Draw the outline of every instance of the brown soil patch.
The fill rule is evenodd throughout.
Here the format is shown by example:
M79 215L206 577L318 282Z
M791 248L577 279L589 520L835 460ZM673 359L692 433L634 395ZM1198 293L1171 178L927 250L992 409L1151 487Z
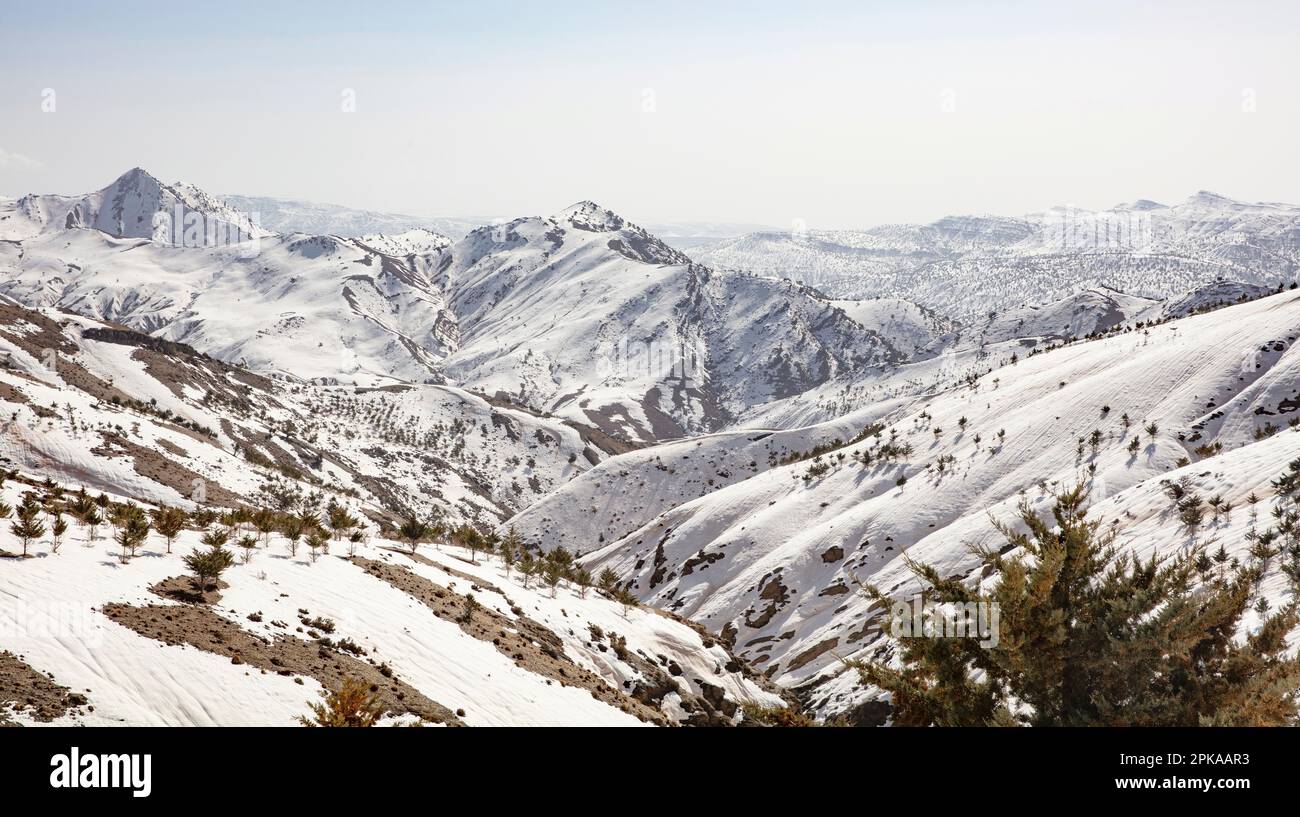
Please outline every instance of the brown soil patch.
M35 719L42 722L48 722L63 716L70 710L88 705L87 699L56 683L48 677L38 672L15 655L7 651L0 651L0 707L11 706L17 709L29 710ZM0 711L0 725L9 725L4 714Z
M26 395L16 387L6 382L0 382L0 401L16 404L27 404L29 401Z
M844 559L844 551L842 547L838 546L832 546L821 554L821 558L824 563L833 563Z
M474 590L485 590L506 597L505 592L500 588L475 576L440 562L436 562L418 553L413 554L408 550L404 551L397 548L388 547L384 549L401 555L423 565L434 567L463 580L470 582ZM452 555L450 558L459 558Z
M361 557L354 557L350 560L373 576L408 594L428 607L438 618L455 623L466 633L480 640L490 642L501 652L522 668L565 685L587 689L596 699L647 722L663 725L669 723L662 712L610 686L596 674L578 666L564 654L562 640L543 625L522 615L513 621L480 604L470 607L467 597L435 583L403 567Z
M232 662L285 676L300 675L312 677L328 689L338 689L346 676L356 677L368 684L386 711L397 714L413 714L431 722L461 726L465 725L453 712L397 678L384 665L376 666L340 652L321 642L311 643L292 636L281 636L270 642L207 608L193 605L134 605L111 603L103 606L103 613L114 621L144 636L171 645L187 644L210 653L231 658Z
M795 656L791 661L786 671L794 671L806 665L827 652L833 649L838 645L839 641L838 637L832 637L816 644Z
M149 591L163 598L190 604L214 604L221 600L220 590L229 586L226 582L221 581L200 592L191 576L175 576L163 580L149 587Z
M157 442L160 447L169 452L180 457L189 458L189 454L185 449L166 439L158 439Z
M0 304L0 326L14 328L14 332L6 331L0 332L5 337L39 360L43 349L52 348L64 354L75 354L78 348L66 337L60 324L42 313L13 304Z

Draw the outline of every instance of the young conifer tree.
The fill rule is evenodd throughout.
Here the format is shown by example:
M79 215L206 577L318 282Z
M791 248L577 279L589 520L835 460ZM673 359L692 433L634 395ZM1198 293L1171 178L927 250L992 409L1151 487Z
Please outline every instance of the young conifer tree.
M600 572L597 579L597 586L603 591L611 593L618 582L618 575L610 567L605 567Z
M68 523L63 517L61 513L56 512L53 517L51 523L51 532L52 536L51 547L52 551L57 554L62 545L64 536L68 529Z
M184 528L188 520L187 515L184 511L178 508L162 505L152 513L154 528L164 537L166 544L166 550L170 555L173 542Z
M1056 495L1051 519L1042 519L1023 501L1018 514L1027 534L999 525L1010 549L976 551L986 566L998 576L993 591L984 598L959 578L946 578L930 565L909 565L928 586L927 598L940 604L995 603L1000 613L997 644L987 648L976 638L900 638L898 663L851 662L865 681L891 693L892 721L898 725L1099 725L1124 726L1281 725L1297 722L1295 690L1300 688L1300 660L1287 656L1285 637L1300 621L1295 603L1276 610L1254 634L1238 640L1239 624L1250 605L1258 574L1247 568L1206 578L1197 568L1201 547L1175 557L1142 561L1117 549L1114 528L1086 515L1086 487L1079 486ZM893 602L869 586L866 594L889 609Z
M382 706L365 681L349 676L343 678L339 689L326 692L322 703L311 703L312 718L299 717L299 723L309 727L373 727L383 713Z
M41 507L32 494L25 497L15 513L15 519L11 524L11 531L22 543L22 556L27 557L30 543L43 535L45 531L44 523L39 519Z
M407 543L411 550L411 554L415 555L419 544L429 536L430 532L430 527L425 523L411 516L402 526L399 531L400 535Z
M207 550L196 550L184 558L184 563L194 574L194 586L201 593L217 585L223 572L235 563L233 555L224 547L226 537L219 540L215 539L209 545Z

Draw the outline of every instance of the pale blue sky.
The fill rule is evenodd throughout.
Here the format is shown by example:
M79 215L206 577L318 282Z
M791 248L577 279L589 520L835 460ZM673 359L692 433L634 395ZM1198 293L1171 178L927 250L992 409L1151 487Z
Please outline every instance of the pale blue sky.
M301 3L86 3L67 0L56 5L6 3L0 23L0 193L87 191L138 164L167 180L183 179L215 191L303 198L401 212L503 216L549 213L579 199L592 198L638 221L707 220L850 227L968 212L1016 214L1064 203L1098 207L1138 198L1178 200L1201 188L1252 200L1300 200L1300 170L1292 159L1300 118L1300 13L1293 3L735 3ZM341 112L343 89L355 90L356 112ZM55 112L42 112L43 89L55 90Z

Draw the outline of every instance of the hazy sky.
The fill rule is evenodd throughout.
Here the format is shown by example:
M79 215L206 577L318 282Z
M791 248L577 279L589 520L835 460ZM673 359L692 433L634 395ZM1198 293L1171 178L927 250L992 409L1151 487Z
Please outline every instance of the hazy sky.
M636 221L707 220L850 227L970 212L1018 214L1061 203L1098 208L1141 197L1173 202L1203 188L1242 199L1300 201L1300 162L1294 161L1300 124L1300 3L1248 3L736 2L365 2L259 3L5 2L0 14L0 193L86 192L139 164L167 181L184 179L216 192L292 197L416 214L503 216L549 214L576 200L592 198ZM355 112L343 112L347 89L354 93Z

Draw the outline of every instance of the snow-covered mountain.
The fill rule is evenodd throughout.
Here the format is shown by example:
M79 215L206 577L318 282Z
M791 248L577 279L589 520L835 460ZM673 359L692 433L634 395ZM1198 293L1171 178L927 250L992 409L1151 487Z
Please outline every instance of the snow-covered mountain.
M358 242L383 254L396 257L435 255L449 247L452 242L447 236L422 228L414 228L401 233L389 234L382 233L359 236Z
M165 184L141 168L132 168L103 189L82 196L28 195L14 201L0 203L0 240L23 240L47 231L89 227L117 238L148 238L183 246L227 246L270 233L243 212L193 186L183 183Z
M593 201L448 237L427 224L343 234L270 233L222 199L133 170L96 194L0 200L0 462L5 503L82 487L135 503L283 511L332 498L363 519L363 542L336 542L333 554L298 552L277 532L255 545L216 599L179 599L180 556L196 546L200 530L182 532L173 555L154 534L140 559L104 560L108 541L76 527L57 554L46 537L42 559L0 559L0 581L20 594L89 609L90 630L0 653L0 669L38 703L11 708L0 689L0 722L283 723L346 667L384 691L392 723L417 717L440 723L738 723L744 705L785 706L795 694L816 714L882 712L841 659L888 654L879 612L855 587L862 580L899 595L916 589L903 554L977 581L968 545L998 543L990 517L1007 521L1022 497L1044 509L1053 489L1082 479L1125 545L1142 554L1176 552L1194 536L1213 537L1235 555L1248 549L1246 502L1300 454L1300 293L1281 286L1293 271L1296 207L1240 204L1203 193L1174 208L1143 201L1099 213L1052 211L1022 219L970 217L856 233L752 236L732 243L800 263L835 259L817 288L775 265L768 274L712 268ZM561 577L553 589L512 565L443 543L404 555L394 529L411 516L520 536L538 552L564 547L594 574L609 568L649 609ZM1170 521L1164 483L1176 480L1237 507L1191 532ZM236 241L187 241L154 231L169 210L235 230ZM35 627L31 610L4 610L0 631ZM1260 585L1279 604L1287 582L1273 570ZM13 555L17 541L4 528L0 549Z
M595 424L614 434L634 439L661 439L720 428L749 407L799 392L843 372L857 372L905 357L879 333L861 325L813 290L777 280L737 274L720 274L694 264L643 229L588 201L548 218L530 218L476 231L452 246L440 264L449 307L458 317L460 344L443 369L458 384Z
M95 221L45 219L37 230L12 229L15 240L0 246L0 292L28 306L63 308L189 345L223 360L263 372L372 386L393 383L449 382L601 429L628 441L663 439L719 429L762 403L785 398L837 377L860 373L923 353L950 327L945 321L901 301L840 305L809 288L770 278L711 271L610 211L586 201L549 218L527 218L475 230L456 243L426 229L348 238L332 235L266 234L250 244L186 246L94 229ZM136 189L153 177L132 170L109 189ZM23 200L8 209L17 226L37 223L23 216ZM217 201L196 192L190 202Z
M243 247L177 247L143 238L117 239L95 230L44 232L24 242L0 245L0 292L29 306L55 306L190 345L220 359L265 372L370 384L441 381L438 364L457 344L456 323L431 279L438 253L398 257L385 255L356 239L299 235L262 237L254 254Z
M861 231L764 232L690 249L693 259L721 269L742 269L800 280L839 297L885 296L906 298L948 316L965 320L994 311L1058 300L1083 289L1104 286L1139 297L1166 298L1221 279L1266 287L1292 280L1300 268L1300 208L1286 204L1241 202L1203 191L1172 207L1144 200L1100 211L1061 207L1019 218L975 216L946 218L928 225L889 225Z
M282 233L328 234L349 237L400 233L415 229L425 229L456 239L462 238L474 229L507 220L488 216L468 217L422 216L356 209L338 205L271 197L224 194L220 197L229 205L245 213L256 214L263 228ZM646 222L643 226L670 246L680 249L716 242L767 229L764 225L748 223L671 221L667 222Z
M820 712L841 711L862 701L865 693L840 659L881 653L880 614L855 587L859 579L901 596L919 589L902 556L935 564L943 575L968 575L978 563L967 546L999 543L988 514L1007 521L1022 496L1044 509L1051 488L1083 481L1091 486L1097 514L1120 525L1121 543L1144 556L1185 546L1191 535L1170 516L1161 481L1187 479L1195 491L1246 509L1248 495L1271 496L1269 485L1300 452L1300 436L1291 425L1300 415L1300 294L1290 290L1239 305L1022 357L1002 356L975 382L868 406L831 422L797 430L732 433L639 450L611 459L537 503L508 523L532 540L600 543L585 561L591 568L613 568L647 602L689 616L722 635L740 654L787 686L799 687ZM1203 530L1238 556L1249 548L1247 513L1242 509ZM1286 598L1287 579L1273 572L1264 581L1278 603Z

